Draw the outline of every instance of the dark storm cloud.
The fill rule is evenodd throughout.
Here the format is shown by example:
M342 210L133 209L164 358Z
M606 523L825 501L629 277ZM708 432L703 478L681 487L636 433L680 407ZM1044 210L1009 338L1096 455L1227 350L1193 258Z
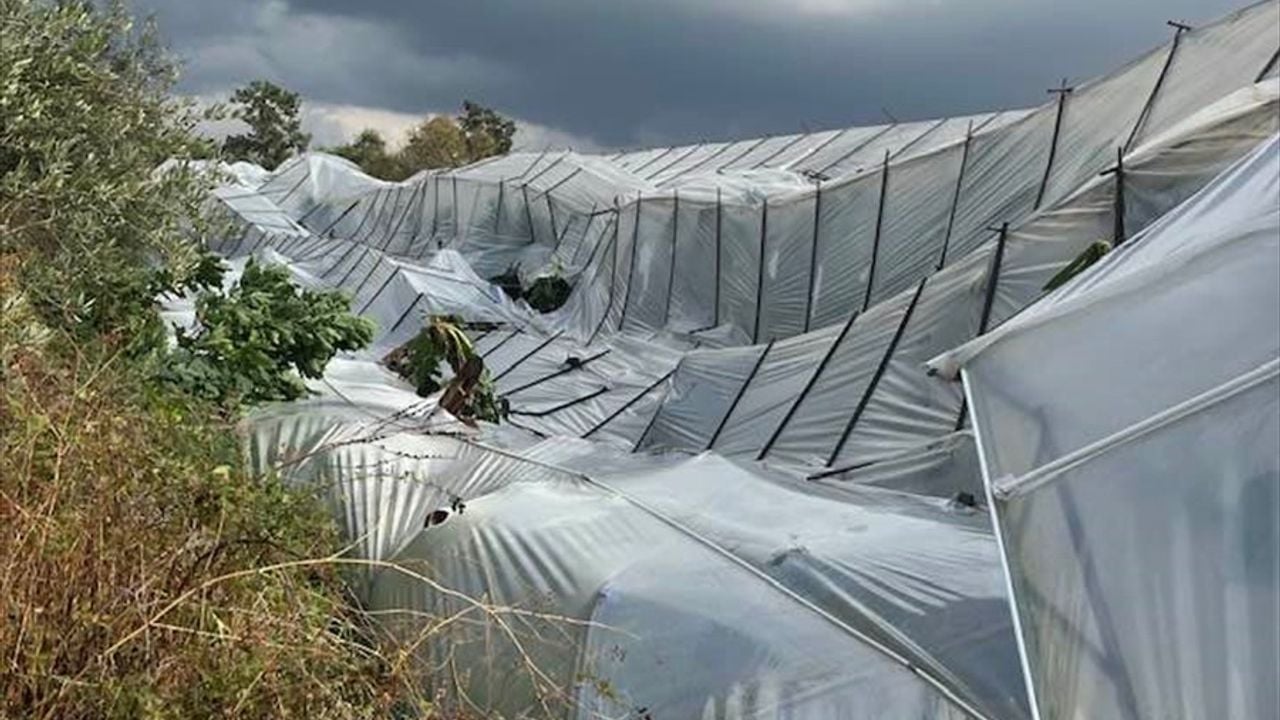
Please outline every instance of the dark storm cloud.
M152 0L176 50L189 56L187 88L196 93L222 90L259 75L272 77L317 101L416 113L454 108L467 96L521 118L614 146L662 143L879 122L884 108L902 120L1037 104L1060 78L1083 79L1116 66L1170 37L1166 18L1203 22L1238 6L1234 0L1081 0L1071 3L1048 0L703 0L592 1L584 0L474 0L463 3L323 0L205 2L201 0Z

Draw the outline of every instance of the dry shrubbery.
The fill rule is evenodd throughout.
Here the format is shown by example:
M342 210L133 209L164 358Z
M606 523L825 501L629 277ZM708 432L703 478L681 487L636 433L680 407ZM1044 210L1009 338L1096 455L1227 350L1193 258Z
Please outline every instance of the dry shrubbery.
M15 717L296 717L331 718L382 717L411 695L364 640L366 635L333 567L321 563L264 572L271 565L330 555L337 542L323 508L311 498L271 481L243 477L234 435L201 408L148 393L126 364L113 357L56 359L42 353L22 351L8 359L0 421L0 635L0 715Z
M161 161L201 151L188 109L169 95L173 68L148 35L135 32L126 12L100 4L7 0L0 1L0 718L306 718L431 717L430 705L416 686L427 674L369 627L339 578L338 536L318 499L273 479L246 476L234 420L244 408L191 392L188 384L158 381L158 370L171 355L154 301L158 290L183 286L203 265L199 243L208 179L184 171L154 173Z

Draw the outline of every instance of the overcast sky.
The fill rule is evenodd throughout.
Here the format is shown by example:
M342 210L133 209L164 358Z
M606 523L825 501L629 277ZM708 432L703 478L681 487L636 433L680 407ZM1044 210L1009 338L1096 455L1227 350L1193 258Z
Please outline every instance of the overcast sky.
M182 91L215 98L254 78L266 78L300 92L308 102L306 122L320 144L334 143L368 125L397 137L416 117L455 110L465 97L491 106L523 123L518 146L570 145L583 150L660 145L882 122L886 111L903 121L1039 104L1064 75L1075 82L1106 71L1168 39L1167 18L1200 24L1245 4L1239 0L470 0L450 2L395 0L135 0L143 11L154 11L171 46L187 62Z

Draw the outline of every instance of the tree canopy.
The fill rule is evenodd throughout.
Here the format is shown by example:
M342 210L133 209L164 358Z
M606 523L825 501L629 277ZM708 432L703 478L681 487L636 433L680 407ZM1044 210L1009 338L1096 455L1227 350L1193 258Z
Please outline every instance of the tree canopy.
M401 180L423 170L458 167L510 151L516 127L515 122L486 107L468 100L463 103L462 111L458 116L440 115L429 116L409 130L405 144L396 152L389 151L385 138L374 129L365 129L350 143L333 148L329 151L355 162L370 175L389 180Z
M249 133L229 136L224 142L223 151L228 160L244 160L256 163L267 169L273 169L293 155L306 149L310 141L309 134L302 132L300 115L301 99L298 94L265 80L257 80L244 87L237 89L231 98L232 116L249 125Z

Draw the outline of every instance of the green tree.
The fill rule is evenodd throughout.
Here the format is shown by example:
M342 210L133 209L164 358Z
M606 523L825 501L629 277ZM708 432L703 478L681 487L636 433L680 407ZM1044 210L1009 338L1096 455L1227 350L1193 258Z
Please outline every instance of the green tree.
M516 127L515 122L502 116L493 110L468 100L464 100L462 113L458 121L464 135L471 163L495 155L505 154L510 151Z
M398 156L388 151L385 139L379 132L373 129L364 129L353 142L329 149L332 153L352 161L368 174L378 178L390 180L400 180L405 176Z
M197 330L191 334L178 330L177 348L169 358L167 378L192 395L226 406L296 399L307 392L302 378L319 379L330 359L339 352L362 348L373 338L374 326L370 320L350 314L346 297L340 292L300 290L292 284L287 270L279 266L262 266L250 259L238 284L228 292L203 292L196 301Z
M244 87L237 89L231 98L232 116L246 123L250 129L250 133L228 136L222 148L229 159L251 161L271 170L293 155L306 149L311 137L301 131L300 111L301 99L299 95L268 81L257 80Z
M500 115L493 110L465 100L462 113L456 117L441 115L431 117L410 130L406 144L394 157L399 176L386 179L402 179L422 170L458 167L510 151L516 126L514 122Z
M442 115L430 118L410 130L406 144L398 154L403 165L410 174L426 169L449 168L461 166L470 162L465 135L454 118Z
M168 159L197 157L204 149L192 132L201 119L192 104L175 99L169 93L177 68L161 47L152 27L135 28L127 14L115 5L95 10L93 4L6 0L0 3L0 255L8 258L23 305L53 331L70 332L78 343L94 337L125 345L144 336L155 341L160 326L154 308L157 266L168 270L167 285L181 284L200 262L200 235L213 230L198 213L212 183L180 162L160 174L155 168Z

